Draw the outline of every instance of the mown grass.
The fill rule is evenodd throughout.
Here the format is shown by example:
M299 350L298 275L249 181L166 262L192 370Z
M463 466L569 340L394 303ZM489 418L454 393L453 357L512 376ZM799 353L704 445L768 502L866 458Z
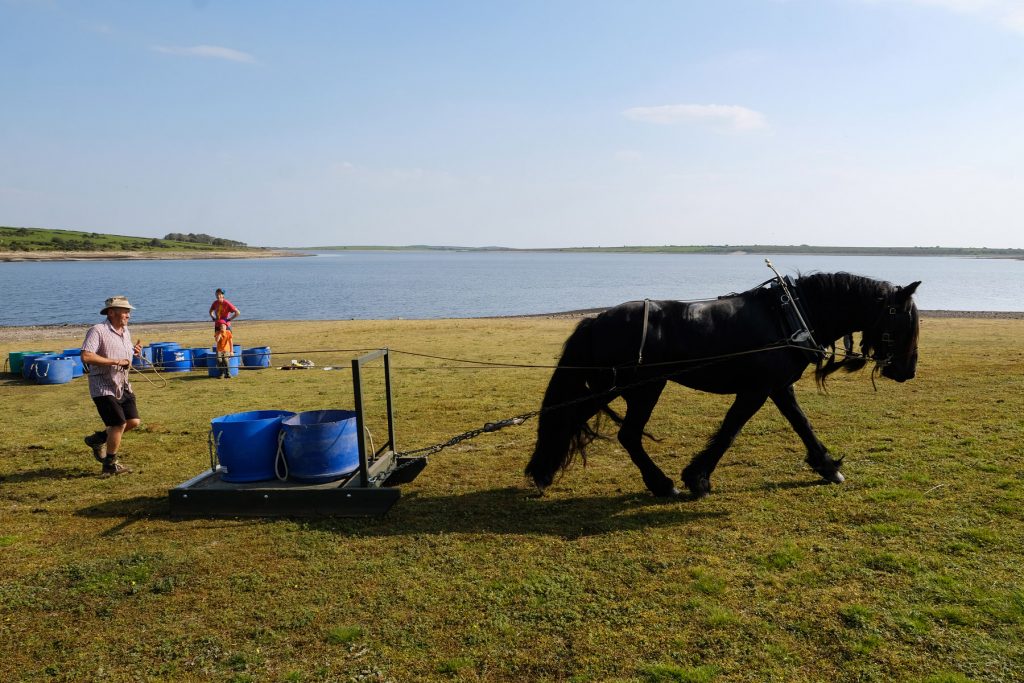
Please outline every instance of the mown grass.
M799 441L774 410L766 408L748 425L715 474L713 496L701 501L660 501L648 496L632 464L613 440L596 444L587 468L574 469L539 499L520 474L531 449L535 422L485 435L438 454L384 519L169 519L166 491L207 467L207 430L211 417L254 408L351 408L348 371L245 372L233 382L174 376L163 388L135 378L145 428L126 437L123 453L134 474L103 480L80 439L98 423L82 379L60 387L3 382L5 417L0 465L0 621L0 680L448 681L1007 681L1024 679L1024 514L1023 321L924 319L918 379L901 386L881 379L876 394L866 373L836 378L825 396L803 381L797 393L824 442L846 458L844 486L822 486L805 466ZM277 365L299 357L344 367L353 353L298 353L315 349L391 348L439 355L536 364L552 363L573 321L541 319L306 323L237 323L236 336L243 345L271 345ZM438 442L465 430L538 407L548 370L450 369L450 363L397 354L393 364L398 447L402 450ZM667 389L649 427L664 440L649 447L662 467L675 477L722 417L729 400L676 387ZM206 344L210 330L205 326L135 328L144 340ZM0 351L74 347L78 331L52 331L1 344ZM379 399L370 428L382 435Z

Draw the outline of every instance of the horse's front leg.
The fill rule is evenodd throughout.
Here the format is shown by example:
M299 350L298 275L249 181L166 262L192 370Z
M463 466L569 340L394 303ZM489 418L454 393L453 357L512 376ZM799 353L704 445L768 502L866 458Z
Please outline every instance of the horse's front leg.
M682 472L682 479L695 498L702 498L711 492L710 477L724 453L731 445L742 428L763 405L768 397L767 393L761 392L738 393L719 429L709 440L705 447Z
M644 483L654 495L664 497L674 497L679 495L679 490L675 487L673 482L654 462L643 447L644 428L650 418L666 382L662 380L624 392L623 397L628 406L618 434L619 443L625 448L634 464L640 469Z
M842 483L845 479L840 471L841 459L833 459L827 449L817 437L809 421L797 402L793 386L791 385L771 392L770 397L783 415L789 422L807 448L807 456L806 461L810 467L827 481L834 483Z

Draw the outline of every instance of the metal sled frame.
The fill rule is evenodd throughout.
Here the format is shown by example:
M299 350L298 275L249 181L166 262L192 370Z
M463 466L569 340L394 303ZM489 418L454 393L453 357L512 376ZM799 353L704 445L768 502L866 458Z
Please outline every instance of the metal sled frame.
M315 484L276 480L246 483L225 482L222 478L223 468L205 472L168 491L171 517L336 516L345 517L382 516L399 500L401 493L397 485L412 481L427 464L427 457L402 457L396 454L389 352L385 347L351 360L358 443L359 467L348 477L332 482ZM388 439L375 453L368 453L364 417L362 371L364 365L382 358L384 370Z

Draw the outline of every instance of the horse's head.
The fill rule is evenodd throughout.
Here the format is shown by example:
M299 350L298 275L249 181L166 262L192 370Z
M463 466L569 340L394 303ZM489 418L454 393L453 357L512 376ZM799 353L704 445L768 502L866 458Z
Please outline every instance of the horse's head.
M913 301L912 296L921 281L917 281L905 287L895 287L881 301L882 309L874 323L862 333L862 352L876 361L883 376L898 382L903 382L915 377L918 352L919 319L917 307Z

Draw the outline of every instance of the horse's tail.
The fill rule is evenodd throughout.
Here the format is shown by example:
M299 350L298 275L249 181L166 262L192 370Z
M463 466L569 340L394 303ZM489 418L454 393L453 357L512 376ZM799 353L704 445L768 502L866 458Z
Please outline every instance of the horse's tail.
M524 471L542 490L551 484L557 472L568 468L577 454L586 462L586 446L601 435L589 425L589 420L611 400L612 394L593 390L587 379L600 377L600 371L595 372L591 338L594 319L588 318L581 321L565 343L562 355L545 392L538 423L537 441L533 455Z

